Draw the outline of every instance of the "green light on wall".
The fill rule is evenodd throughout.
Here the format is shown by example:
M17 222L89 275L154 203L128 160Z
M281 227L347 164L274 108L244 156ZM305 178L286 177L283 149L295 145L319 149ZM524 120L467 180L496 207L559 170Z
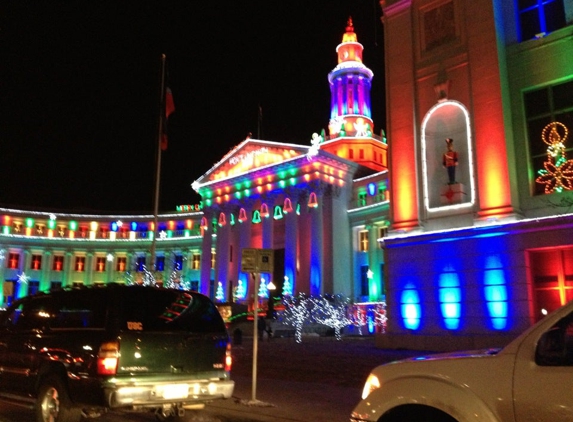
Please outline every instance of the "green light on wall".
M34 219L30 218L28 218L25 220L25 224L27 228L32 228L34 225Z
M78 227L78 223L75 221L71 220L69 223L69 230L76 231Z
M48 228L51 229L55 229L56 227L56 220L48 220L47 225Z
M296 179L295 177L291 177L289 180L289 182L291 186L295 186L296 184Z
M148 231L148 236L150 240L153 240L154 238L154 232L152 231Z
M191 235L191 231L189 229L185 229L187 230L184 230L184 237L190 237Z
M235 196L237 199L241 199L242 195L241 192L237 191L236 193L235 191Z
M249 197L250 195L250 189L245 189L244 192L245 197Z
M212 205L212 201L211 199L207 199L205 202L207 206L211 206Z
M296 176L298 169L295 167L291 167L288 172L292 176Z
M280 180L279 183L279 187L281 188L285 188L286 184L287 183L283 180Z
M4 235L6 235L10 234L10 227L8 226L4 226L2 231Z
M280 179L285 179L286 177L286 171L282 170L283 171L279 171L277 174Z

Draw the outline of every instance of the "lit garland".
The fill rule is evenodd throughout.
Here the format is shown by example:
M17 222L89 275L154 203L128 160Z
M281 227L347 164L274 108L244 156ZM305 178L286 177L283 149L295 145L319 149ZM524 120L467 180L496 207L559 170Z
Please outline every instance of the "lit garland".
M547 152L547 159L544 163L544 169L538 170L538 176L535 181L541 184L545 184L545 194L549 194L555 192L562 192L564 189L569 190L573 189L573 160L567 160L566 157L564 144L568 136L568 130L566 126L559 122L552 122L544 127L541 135L543 142L548 145ZM558 128L563 129L563 136L559 133Z

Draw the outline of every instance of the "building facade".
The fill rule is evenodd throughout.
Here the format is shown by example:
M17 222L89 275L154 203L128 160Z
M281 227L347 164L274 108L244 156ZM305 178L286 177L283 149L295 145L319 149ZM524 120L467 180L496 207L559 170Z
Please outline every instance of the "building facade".
M380 344L438 350L501 345L556 307L573 298L573 193L573 145L567 131L573 127L573 42L573 0L524 1L484 0L468 2L460 0L381 0L385 38L386 91L388 108L387 130L390 148L391 196L392 224L388 237L381 239L387 260L388 335L380 338Z
M93 215L63 214L7 209L0 209L0 274L3 281L2 304L9 303L13 298L51 288L114 282L145 282L151 276L164 285L182 286L201 292L220 302L250 303L254 297L264 296L266 284L272 281L279 295L343 295L364 307L375 306L384 299L384 255L377 239L383 235L389 224L388 146L384 137L376 135L371 115L370 91L373 74L362 62L362 48L350 19L335 54L339 62L328 76L332 97L328 129L312 135L306 145L289 144L253 139L244 140L194 183L193 187L202 197L201 206L182 206L178 213L158 215ZM273 272L261 274L261 284L242 268L243 249L272 249L274 260Z

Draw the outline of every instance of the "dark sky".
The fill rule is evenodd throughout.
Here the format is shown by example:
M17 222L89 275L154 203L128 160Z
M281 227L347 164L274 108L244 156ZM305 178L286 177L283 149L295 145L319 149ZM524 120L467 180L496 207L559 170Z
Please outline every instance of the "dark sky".
M172 212L178 204L198 203L198 197L189 186L250 132L256 137L258 105L263 109L262 139L308 145L313 132L328 128L330 94L327 75L337 64L335 48L341 41L348 17L352 16L359 42L364 45L364 62L374 73L372 103L376 134L385 125L383 35L378 0L226 0L220 1L170 0L99 0L51 1L4 0L0 6L0 207L53 211L108 213L153 213L160 54L167 54L168 81L173 93L176 110L170 120L169 148L162 155L160 212Z

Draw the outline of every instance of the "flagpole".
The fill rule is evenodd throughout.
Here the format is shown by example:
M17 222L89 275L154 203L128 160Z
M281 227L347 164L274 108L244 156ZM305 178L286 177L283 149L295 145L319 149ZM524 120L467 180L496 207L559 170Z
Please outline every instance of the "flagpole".
M151 263L153 270L155 270L156 250L156 244L158 229L159 194L160 190L161 159L162 153L161 143L163 134L165 99L165 82L166 54L161 54L160 73L160 85L159 100L158 123L156 158L156 171L155 178L154 201L154 220L153 235L150 254L151 254Z

